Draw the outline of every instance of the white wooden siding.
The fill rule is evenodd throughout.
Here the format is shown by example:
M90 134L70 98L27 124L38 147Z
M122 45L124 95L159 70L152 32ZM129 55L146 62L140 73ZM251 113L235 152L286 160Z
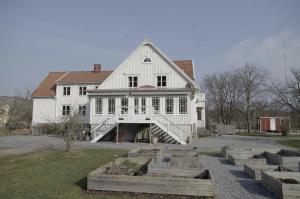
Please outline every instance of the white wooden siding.
M33 101L33 107L32 124L34 125L40 123L50 123L55 121L56 120L55 115L55 106L56 102L54 98L34 98Z
M124 88L128 88L128 76L138 76L138 87L145 85L157 86L157 82L156 75L167 75L167 88L184 88L187 82L177 70L176 70L150 46L146 45L138 48L127 58L124 61L103 83L99 86L99 89L109 89ZM151 63L141 63L145 57L149 57L151 59Z

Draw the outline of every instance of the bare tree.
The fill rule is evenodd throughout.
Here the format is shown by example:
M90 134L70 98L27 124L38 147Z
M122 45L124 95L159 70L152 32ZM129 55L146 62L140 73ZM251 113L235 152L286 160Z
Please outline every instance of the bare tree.
M291 77L284 82L278 81L273 81L271 86L271 90L273 94L274 100L274 104L281 109L282 109L287 113L289 117L288 124L286 123L284 127L285 127L287 132L290 128L299 129L300 127L300 67L295 67L290 69Z
M32 104L31 93L30 89L27 88L24 92L23 94L16 92L16 96L11 98L8 102L9 108L9 114L8 112L9 117L7 123L8 128L12 130L23 127L30 128L31 124L32 116Z
M223 124L231 124L234 113L237 107L240 102L241 95L240 82L239 78L233 70L229 72L215 74L208 76L204 78L205 87L207 91L209 101L211 101L213 107L217 112L220 117Z
M291 77L285 83L272 81L271 90L275 97L274 101L282 107L285 108L290 111L294 112L299 115L300 115L300 67L296 68L296 67L290 69L291 73Z
M258 105L264 104L265 97L264 94L266 94L267 90L268 78L268 72L264 69L262 67L258 67L255 65L246 63L245 66L237 70L237 75L240 81L241 90L242 90L242 99L238 109L246 120L246 125L248 133L250 133L250 121L252 120L251 115L251 111L253 111L258 108Z

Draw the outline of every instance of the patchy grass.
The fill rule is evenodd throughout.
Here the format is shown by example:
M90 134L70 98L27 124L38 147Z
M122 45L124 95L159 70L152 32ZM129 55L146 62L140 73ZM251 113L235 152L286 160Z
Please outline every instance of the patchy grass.
M83 199L88 198L95 199L93 198L115 199L121 197L115 196L110 196L103 194L97 194L86 192L86 177L89 172L108 162L117 157L126 156L127 151L121 150L109 150L104 149L100 150L92 149L80 150L68 153L61 151L49 151L37 152L25 155L12 157L7 157L0 159L0 198L8 199L12 198L16 199L20 198L24 199L29 198L31 199L40 198L48 199L46 198Z
M296 148L300 153L300 139L286 139L284 140L278 140L277 142L280 144L287 146Z
M251 136L266 137L280 137L283 135L280 133L268 133L252 132L251 133L245 132L237 132L236 135L245 136Z

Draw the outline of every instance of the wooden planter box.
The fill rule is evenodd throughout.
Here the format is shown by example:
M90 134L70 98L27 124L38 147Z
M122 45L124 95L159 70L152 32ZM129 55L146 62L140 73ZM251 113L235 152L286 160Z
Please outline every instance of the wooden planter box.
M246 164L245 166L244 164L244 172L250 177L254 179L259 180L261 179L261 171L267 171L271 170L272 171L278 168L278 166L274 165L259 165L251 164L253 165L249 164L251 165Z
M186 177L193 178L199 175L199 173L203 173L204 171L203 167L200 162L199 157L168 157L161 156L163 157L156 156L158 157L153 158L149 164L148 167L148 175L159 176L171 176Z
M145 147L138 147L133 149L128 152L128 157L140 157L151 158L155 157L158 152L163 148L161 147L152 147L149 146Z
M109 164L104 165L88 174L87 185L88 190L114 191L123 192L147 193L158 194L172 194L177 195L196 196L215 197L214 183L208 170L204 171L207 179L187 178L176 177L142 176L116 175L109 175L105 173L108 167L112 163L107 163ZM129 161L138 162L141 166L143 162L147 164L147 159L143 161L139 157L139 160L134 160L134 158L127 158L131 160ZM119 158L115 161L119 163L126 160L126 158Z
M265 152L264 155L267 160L268 163L278 165L282 165L282 166L293 170L294 171L298 171L299 169L299 165L298 165L300 161L300 153L298 152L287 150L282 150L276 153Z
M253 158L253 155L241 153L239 154L230 154L228 157L229 160L232 164L237 165L244 166L242 165L249 164L262 165L266 165L266 159L262 158Z
M293 199L300 198L300 186L299 181L300 183L300 172L287 172L267 171L262 171L262 175L261 173L263 185L268 189L276 194L279 198L288 199ZM298 183L297 184L287 183L282 182L280 179L292 179L297 181Z

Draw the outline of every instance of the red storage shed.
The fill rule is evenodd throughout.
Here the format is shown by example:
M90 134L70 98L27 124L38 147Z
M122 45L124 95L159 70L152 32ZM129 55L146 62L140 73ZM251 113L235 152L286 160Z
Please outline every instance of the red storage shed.
M281 132L281 126L282 118L280 117L260 117L259 120L260 127L260 131L269 132Z

